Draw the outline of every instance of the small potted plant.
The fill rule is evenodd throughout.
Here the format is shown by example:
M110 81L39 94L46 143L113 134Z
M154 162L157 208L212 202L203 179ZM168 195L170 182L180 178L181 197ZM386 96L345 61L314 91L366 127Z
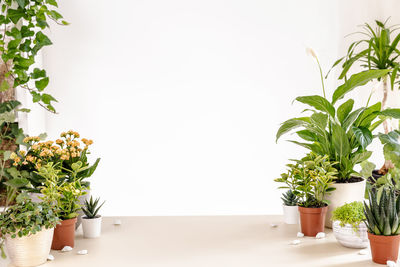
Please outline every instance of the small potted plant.
M369 192L368 203L364 201L364 209L366 218L365 222L368 229L368 238L370 242L372 260L376 263L385 264L389 261L397 262L398 256L400 237L400 224L398 215L400 211L400 198L395 189L390 187L380 191L376 190L370 190Z
M84 207L82 207L82 211L86 215L82 217L82 220L83 234L85 238L95 238L100 237L101 231L101 227L102 219L101 215L98 215L98 212L105 202L104 201L101 205L97 205L99 204L99 198L95 199L94 201L92 197L90 197L90 201L86 200L85 203Z
M286 173L282 173L280 177L274 180L275 182L284 183L285 185L279 187L279 189L289 189L284 193L283 193L281 198L283 202L284 220L286 224L299 224L298 200L299 200L296 194L297 188L296 179L293 172L292 167L291 169L292 164L288 164L287 167L290 167Z
M294 194L292 190L288 190L287 192L283 193L281 198L283 202L284 220L285 224L298 224L299 222L299 215L297 203L298 201L298 197Z
M49 254L52 242L54 228L59 221L54 209L53 205L47 202L36 203L32 202L26 194L19 194L16 199L16 203L0 214L0 230L4 240L7 249L8 255L13 265L18 267L35 266L45 263ZM3 244L1 246L3 250Z
M77 221L78 211L81 208L79 204L79 196L85 194L79 180L68 181L66 180L60 181L65 177L60 173L61 171L59 165L51 162L40 168L38 174L45 178L44 186L41 186L41 192L44 196L44 200L54 204L57 209L57 213L62 222L55 228L53 240L51 248L54 250L60 250L66 246L74 247L75 231L75 225ZM81 166L77 165L72 166L73 171L77 172Z
M333 212L332 220L333 232L335 237L340 244L346 247L353 248L366 248L368 245L367 228L364 222L365 218L363 207L363 203L355 201L356 202L347 203L337 208Z
M295 160L296 164L291 167L298 184L296 194L299 198L299 206L301 229L302 233L306 236L316 236L317 233L324 231L325 224L325 220L328 204L326 197L331 191L336 190L332 186L334 177L337 173L336 169L332 166L336 163L330 162L328 156L315 155L314 153L311 153L301 160Z

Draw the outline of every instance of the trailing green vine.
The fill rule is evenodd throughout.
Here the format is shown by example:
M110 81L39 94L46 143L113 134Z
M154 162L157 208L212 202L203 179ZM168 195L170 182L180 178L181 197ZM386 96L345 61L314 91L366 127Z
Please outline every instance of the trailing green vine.
M1 0L0 27L0 49L1 59L0 64L5 64L7 67L6 77L12 77L13 81L13 88L19 86L29 91L32 96L33 103L37 103L51 112L56 112L52 104L56 99L49 94L43 92L49 83L49 78L44 69L38 68L33 68L36 56L43 47L52 45L52 42L44 32L49 26L48 22L53 21L61 26L69 24L64 20L62 15L56 11L58 5L56 0ZM0 91L4 92L8 90L10 86L5 79L0 85Z

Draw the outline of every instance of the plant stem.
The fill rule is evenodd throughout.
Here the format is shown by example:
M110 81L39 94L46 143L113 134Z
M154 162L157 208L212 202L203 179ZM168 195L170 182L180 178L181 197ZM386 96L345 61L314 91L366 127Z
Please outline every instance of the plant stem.
M315 57L315 58L317 62L320 74L320 75L322 86L324 98L326 98L326 96L324 82L323 74L322 69L320 65L319 61L317 57Z
M388 96L387 79L388 76L386 74L383 78L383 94L382 105L381 110L384 110L386 108L387 96ZM389 132L389 127L388 122L386 119L383 123L383 127L384 127L385 134L388 134Z

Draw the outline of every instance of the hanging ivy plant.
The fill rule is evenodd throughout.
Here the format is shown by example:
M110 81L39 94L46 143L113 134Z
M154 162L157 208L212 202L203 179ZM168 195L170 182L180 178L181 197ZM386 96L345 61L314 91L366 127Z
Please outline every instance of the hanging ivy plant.
M33 68L36 56L43 47L52 45L52 42L44 32L49 26L48 22L51 20L60 25L67 25L68 23L64 20L62 15L56 11L58 5L56 0L1 0L0 28L0 48L1 60L0 64L5 64L7 67L6 77L12 77L13 81L13 88L19 86L29 91L32 96L32 102L37 103L51 112L55 112L52 102L57 101L52 95L43 92L49 83L49 78L44 69L38 68ZM5 79L0 85L0 91L4 92L8 90L10 86Z

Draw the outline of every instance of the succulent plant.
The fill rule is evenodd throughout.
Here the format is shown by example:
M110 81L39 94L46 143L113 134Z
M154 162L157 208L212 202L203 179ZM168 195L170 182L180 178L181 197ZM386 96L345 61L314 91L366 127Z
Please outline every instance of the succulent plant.
M383 235L387 236L396 235L400 234L400 225L399 221L400 211L400 197L396 192L394 188L383 188L383 186L381 190L369 190L369 205L364 201L364 211L366 218L365 222L367 226L369 232L376 235Z
M297 206L298 200L299 200L297 196L294 194L292 190L288 190L287 192L283 193L281 198L284 204L284 205L289 206Z
M90 219L99 217L99 215L97 215L99 210L103 205L105 202L105 201L99 206L98 207L99 202L99 198L98 197L95 201L91 196L90 199L91 200L85 200L85 204L83 208L82 206L82 210L86 216L86 217Z

